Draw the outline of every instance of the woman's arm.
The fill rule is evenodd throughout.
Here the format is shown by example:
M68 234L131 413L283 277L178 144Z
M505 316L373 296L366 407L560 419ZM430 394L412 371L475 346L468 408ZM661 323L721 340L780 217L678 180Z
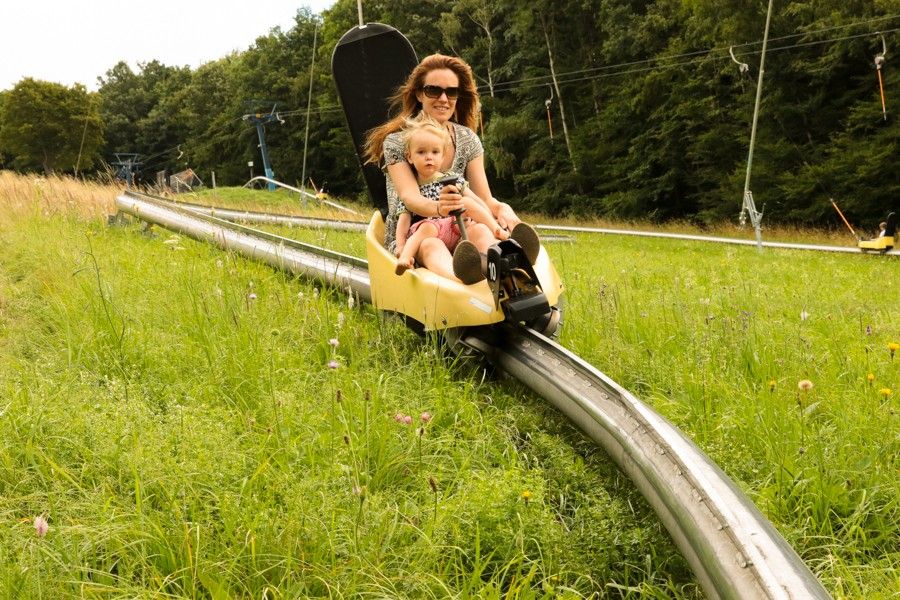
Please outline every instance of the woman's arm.
M456 189L455 186L447 186L442 190L439 202L435 202L425 197L420 193L418 184L410 166L405 162L398 162L387 166L388 173L400 200L406 205L407 209L422 217L448 216L450 212L463 207L462 196L457 192L450 191Z
M465 175L473 191L482 201L501 226L510 230L521 221L509 205L494 198L490 191L484 166L484 156L482 154L471 159L467 165Z

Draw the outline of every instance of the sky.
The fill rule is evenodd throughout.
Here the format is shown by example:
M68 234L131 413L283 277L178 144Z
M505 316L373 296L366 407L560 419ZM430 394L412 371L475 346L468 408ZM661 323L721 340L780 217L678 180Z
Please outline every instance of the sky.
M317 14L334 4L335 0L156 0L141 2L122 0L0 0L0 90L10 89L25 76L70 86L79 82L94 92L98 87L97 78L123 59L136 71L139 63L156 59L169 66L197 66L222 57L234 50L243 51L276 25L286 30L292 27L297 10L305 6Z

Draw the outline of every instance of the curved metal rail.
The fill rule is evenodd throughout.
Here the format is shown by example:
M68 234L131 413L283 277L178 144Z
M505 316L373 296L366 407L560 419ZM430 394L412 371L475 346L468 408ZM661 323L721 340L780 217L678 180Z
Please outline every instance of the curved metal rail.
M333 208L354 214L359 215L360 213L356 211L329 200L321 198L316 195L291 185L263 176L257 176L250 179L243 187L249 187L252 183L260 181L278 186L283 188L314 199Z
M796 553L733 481L676 427L594 367L551 340L530 329L509 327L492 346L477 337L462 338L463 343L480 349L490 361L553 404L609 455L634 483L653 508L692 567L707 595L712 598L822 599L830 597Z
M134 192L126 192L116 198L117 208L123 212L199 240L211 243L221 248L233 250L294 274L321 280L328 284L350 292L367 302L371 302L367 262L356 257L335 252L230 222L211 215L197 214L165 199Z
M531 330L509 326L499 340L486 340L475 334L463 335L462 342L483 352L489 360L553 404L604 450L633 481L652 506L693 569L707 596L716 599L771 599L798 600L831 598L805 564L741 490L694 444L674 426L598 370L564 348ZM277 267L352 291L363 300L370 301L369 280L365 261L224 221L215 217L193 213L163 199L128 192L116 200L120 210L184 234L247 254Z

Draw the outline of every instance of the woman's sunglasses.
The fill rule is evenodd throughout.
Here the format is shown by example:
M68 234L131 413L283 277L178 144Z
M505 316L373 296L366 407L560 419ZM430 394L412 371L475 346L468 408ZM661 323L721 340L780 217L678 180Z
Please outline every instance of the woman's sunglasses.
M460 95L460 91L459 87L451 87L445 88L435 85L425 85L422 89L423 93L429 98L436 99L440 98L442 94L446 94L448 99L457 99Z

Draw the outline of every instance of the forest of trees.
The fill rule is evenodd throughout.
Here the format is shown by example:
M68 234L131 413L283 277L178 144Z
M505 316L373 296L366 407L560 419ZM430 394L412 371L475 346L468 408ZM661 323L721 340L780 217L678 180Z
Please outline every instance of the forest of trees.
M483 139L493 192L519 208L547 213L653 219L687 218L700 223L736 218L740 210L767 3L763 0L566 0L539 3L519 0L366 0L365 19L395 26L409 38L420 57L436 51L463 56L475 71L483 101ZM248 49L193 69L148 62L135 71L121 61L100 77L98 92L26 79L0 94L0 168L28 171L91 172L112 161L115 152L137 152L143 156L142 178L150 182L157 170L177 171L190 166L208 183L213 169L219 185L245 183L250 159L261 167L255 129L241 115L276 108L284 122L267 125L267 140L276 178L293 184L300 180L311 68L313 73L307 172L335 194L360 196L364 187L330 74L331 51L344 32L358 23L356 0L340 0L320 16L300 8L290 31L275 28ZM900 170L897 166L900 132L895 115L900 105L900 35L900 0L801 0L774 3L751 187L769 222L833 223L836 217L828 199L834 197L852 220L869 225L900 206ZM882 74L887 112L884 116L874 58L884 47L888 46ZM729 55L729 47L749 69L742 69Z

